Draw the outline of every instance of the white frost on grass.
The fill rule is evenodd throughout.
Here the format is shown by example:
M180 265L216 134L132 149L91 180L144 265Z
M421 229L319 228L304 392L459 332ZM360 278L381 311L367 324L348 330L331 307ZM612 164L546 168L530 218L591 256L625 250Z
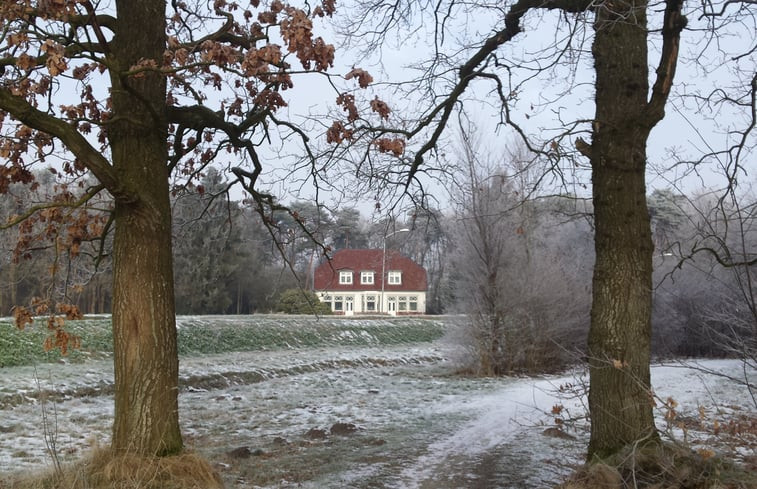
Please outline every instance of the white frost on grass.
M533 465L512 470L525 472L518 479L523 480L529 478L527 471L538 470L537 455L553 451L554 440L541 436L548 418L546 414L557 403L576 412L581 409L580 399L567 400L561 397L557 390L559 385L573 382L573 378L565 376L540 379L526 378L511 379L490 392L471 399L460 399L456 404L447 404L439 408L438 413L453 412L464 413L469 419L458 428L428 446L425 453L401 473L402 486L409 489L432 487L456 487L452 473L457 479L462 474L474 487L488 487L478 471L491 472L492 467L478 467L483 459L493 452L502 456L487 463L495 463L503 467L510 463L506 456L513 450L509 445L517 445L521 456L532 456ZM521 437L525 433L529 433L528 447L523 447ZM554 468L549 468L548 480L554 478ZM524 452L522 448L531 448Z
M652 369L652 380L656 395L664 399L671 397L682 405L715 405L732 403L741 404L748 401L747 397L748 393L745 386L739 387L739 383L746 380L753 385L757 384L757 370L749 368L743 369L744 364L736 360L688 360L690 361L667 362Z
M221 388L198 384L180 394L181 427L188 443L218 465L226 478L239 488L251 488L224 454L240 446L263 449L271 457L255 459L254 463L270 463L261 469L273 471L285 464L304 464L299 458L293 463L275 449L273 439L284 439L294 454L316 460L313 477L291 484L296 488L416 488L420 489L513 487L518 489L546 487L570 470L570 463L580 463L586 446L585 430L568 430L577 440L551 439L540 434L554 423L551 408L558 403L573 417L583 410L584 397L567 398L558 392L558 385L580 383L573 375L529 378L474 379L448 375L437 362L417 363L417 359L446 357L445 347L437 343L372 347L336 347L236 353L181 358L181 376L185 379L219 376L230 381ZM747 390L725 379L678 366L655 366L651 374L656 394L662 399L675 398L680 413L697 413L700 407L714 413L727 409L754 412ZM48 463L42 431L40 402L32 399L0 410L0 472L44 466ZM65 460L77 458L94 440L107 445L113 413L111 396L66 398L56 404L58 445ZM44 388L59 390L102 386L112 382L112 364L108 361L92 361L82 364L54 365L37 368ZM3 368L0 397L35 392L34 368ZM327 430L335 422L354 423L360 430L353 436L311 442L304 436L311 427ZM703 361L702 366L738 376L742 365L737 361ZM246 372L258 372L264 380L249 384L234 383L234 376ZM281 478L269 487L282 487Z
M557 405L572 413L579 413L587 403L585 396L567 398L559 392L558 386L577 383L575 378L566 376L546 379L517 379L489 393L460 404L448 404L437 412L467 412L469 421L429 445L425 453L402 472L402 487L410 489L460 487L451 482L450 474L464 474L471 487L490 487L491 481L479 481L481 468L477 466L486 455L493 453L503 456L487 463L505 465L511 463L508 456L516 445L527 439L527 447L520 447L520 454L532 457L526 470L537 473L529 478L543 481L554 480L554 472L560 468L543 466L544 454L552 452L552 458L563 458L562 463L580 463L586 446L585 433L572 433L583 439L580 443L570 442L560 447L563 453L554 453L555 440L538 435L549 424L551 407ZM695 416L703 412L716 412L722 414L737 412L754 413L755 407L747 389L738 382L744 380L743 364L737 360L704 360L696 362L652 366L652 384L657 397L662 400L675 399L677 415ZM667 426L665 419L666 410L663 405L657 412L657 427L664 430ZM523 487L528 474L524 474L519 483L495 487ZM746 377L752 384L757 380L757 371L749 370ZM689 432L689 442L702 442ZM677 436L679 432L669 431L668 436ZM530 431L530 437L521 436ZM537 484L529 487L541 487Z

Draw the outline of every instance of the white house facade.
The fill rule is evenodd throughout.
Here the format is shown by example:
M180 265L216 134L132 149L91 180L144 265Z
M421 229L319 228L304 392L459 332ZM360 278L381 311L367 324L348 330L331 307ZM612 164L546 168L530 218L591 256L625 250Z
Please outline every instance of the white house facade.
M353 315L358 314L377 314L404 315L425 314L427 281L425 269L398 252L368 249L347 249L337 251L329 261L325 261L316 268L314 279L315 291L322 302L328 303L335 314Z

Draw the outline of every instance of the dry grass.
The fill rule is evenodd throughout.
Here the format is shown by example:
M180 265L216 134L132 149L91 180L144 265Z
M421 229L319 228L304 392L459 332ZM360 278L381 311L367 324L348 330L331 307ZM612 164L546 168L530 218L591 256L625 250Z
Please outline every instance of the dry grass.
M668 444L631 448L604 462L586 465L574 473L569 480L559 486L558 489L757 489L757 474L748 467L733 463L708 451L696 452L684 446Z
M49 472L18 476L9 480L0 480L0 489L223 489L223 484L219 475L206 460L193 453L186 453L171 457L146 457L129 454L114 455L109 449L94 449L92 454L73 464L63 467L62 473Z

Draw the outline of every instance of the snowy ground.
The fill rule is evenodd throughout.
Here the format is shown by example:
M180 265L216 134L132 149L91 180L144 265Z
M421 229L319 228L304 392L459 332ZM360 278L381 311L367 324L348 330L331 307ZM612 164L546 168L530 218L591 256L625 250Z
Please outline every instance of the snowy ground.
M184 385L180 399L182 427L186 443L217 465L229 488L278 487L325 488L543 488L557 481L581 461L588 440L584 421L568 422L583 415L583 396L571 396L584 380L579 374L538 378L471 379L454 375L446 359L452 348L442 341L396 346L322 348L252 352L182 358L181 373ZM94 443L107 444L112 420L112 366L106 359L79 364L58 364L0 369L0 472L34 469L49 465L44 433L54 436L56 449L64 461L83 455ZM660 426L673 436L698 443L699 447L754 456L755 432L733 426L736 420L755 420L755 407L747 390L726 379L676 365L653 367L653 382L660 406ZM704 361L706 367L742 378L741 363L733 361ZM343 435L329 433L335 423L353 424L358 431ZM563 430L555 433L555 417L567 421ZM667 399L675 400L675 416L663 419L673 406ZM725 426L731 426L732 436L725 436ZM750 371L751 381L757 381L757 372Z

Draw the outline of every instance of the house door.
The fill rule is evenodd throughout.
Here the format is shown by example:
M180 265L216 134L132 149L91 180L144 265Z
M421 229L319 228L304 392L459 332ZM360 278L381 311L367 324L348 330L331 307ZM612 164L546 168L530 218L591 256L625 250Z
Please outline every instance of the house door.
M388 300L387 309L388 313L393 316L396 315L397 311L397 307L396 298L392 297L391 296Z
M354 314L354 298L350 296L346 296L348 297L345 297L345 307L344 311L345 315L350 316Z

